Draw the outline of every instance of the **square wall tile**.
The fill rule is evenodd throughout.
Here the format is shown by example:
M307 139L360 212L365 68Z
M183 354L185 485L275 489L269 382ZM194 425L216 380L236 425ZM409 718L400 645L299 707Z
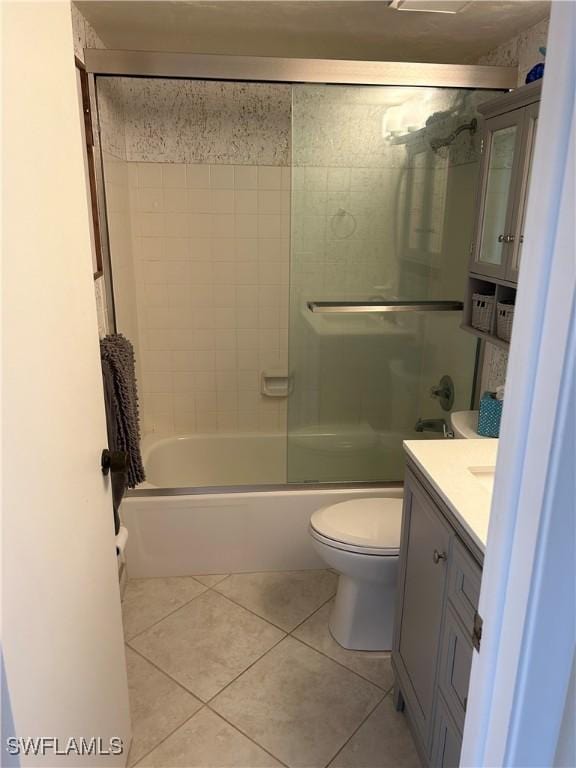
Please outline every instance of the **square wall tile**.
M183 164L173 163L175 164L163 164L162 169L163 188L186 188L186 166Z
M190 164L186 166L186 175L187 187L191 189L198 189L207 190L210 186L210 167L207 165L200 165Z
M218 165L210 165L210 185L211 189L234 189L234 166Z
M266 189L271 190L280 190L282 187L282 171L281 167L269 166L258 166L258 187L260 191Z
M169 188L163 190L163 198L164 210L168 212L184 212L189 210L187 195L187 191L179 188Z
M218 214L233 213L235 209L234 194L233 190L229 189L212 189L210 192L210 212Z
M235 212L241 214L258 214L258 193L255 188L254 190L242 190L236 191L235 198Z
M162 188L162 168L160 164L154 163L138 163L138 170L137 174L139 187L145 187Z
M258 166L247 166L235 166L235 177L234 181L235 189L240 190L256 190L258 187Z
M205 189L188 189L186 195L186 202L187 210L193 213L211 213L211 203L209 190Z

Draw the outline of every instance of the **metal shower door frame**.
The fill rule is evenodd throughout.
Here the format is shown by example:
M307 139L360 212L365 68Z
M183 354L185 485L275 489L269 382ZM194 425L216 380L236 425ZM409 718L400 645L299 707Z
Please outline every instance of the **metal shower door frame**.
M459 88L481 90L509 90L517 86L517 67L401 62L311 59L214 55L101 49L84 49L85 66L87 72L92 113L95 118L94 155L98 160L95 165L100 230L102 235L102 256L109 329L116 331L116 317L102 154L96 80L97 76L138 77L300 84L313 83L348 85Z

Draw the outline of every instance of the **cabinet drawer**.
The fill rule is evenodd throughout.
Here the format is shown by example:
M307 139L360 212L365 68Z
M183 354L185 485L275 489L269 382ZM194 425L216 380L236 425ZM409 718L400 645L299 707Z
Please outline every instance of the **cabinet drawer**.
M463 731L473 653L473 647L468 634L462 626L451 607L447 606L444 623L444 630L440 660L439 687L459 728Z
M448 598L454 610L471 636L474 624L474 616L478 606L480 591L482 572L479 566L459 540L454 538L448 581Z
M439 695L437 701L431 759L431 768L459 768L462 742L461 733L450 716L450 715L441 695Z

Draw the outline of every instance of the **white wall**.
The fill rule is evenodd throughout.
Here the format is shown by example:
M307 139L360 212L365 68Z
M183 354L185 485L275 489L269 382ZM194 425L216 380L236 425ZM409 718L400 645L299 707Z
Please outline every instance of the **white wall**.
M3 545L3 641L7 679L16 733L21 736L101 737L120 736L128 742L130 728L117 569L110 493L98 466L106 437L81 132L81 116L77 95L69 2L3 3L3 194L3 399L2 403ZM65 766L81 762L54 756L22 763ZM82 760L82 764L121 765L123 758Z

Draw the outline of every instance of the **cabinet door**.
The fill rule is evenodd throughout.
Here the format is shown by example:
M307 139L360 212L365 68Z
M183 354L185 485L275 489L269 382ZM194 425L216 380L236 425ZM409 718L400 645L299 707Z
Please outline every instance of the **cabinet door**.
M438 698L434 728L431 762L431 768L457 768L460 764L460 758L462 742L462 737L449 714L441 695Z
M452 608L448 607L445 617L440 665L439 686L458 727L463 730L465 717L473 653L473 648L470 634L466 632L453 612Z
M399 625L395 640L395 663L403 669L403 692L413 720L427 749L430 745L432 717L445 589L447 580L447 561L452 533L429 497L409 472L405 488L405 503L401 568Z
M530 181L538 122L539 102L526 107L523 111L525 115L522 144L524 148L517 186L515 207L516 211L516 218L513 235L512 251L506 275L506 279L517 283L524 233L526 208Z
M503 115L487 120L484 135L484 153L481 172L477 221L471 268L471 272L487 276L505 278L512 252L514 236L513 230L514 214L515 182L520 161L524 110L520 109Z

